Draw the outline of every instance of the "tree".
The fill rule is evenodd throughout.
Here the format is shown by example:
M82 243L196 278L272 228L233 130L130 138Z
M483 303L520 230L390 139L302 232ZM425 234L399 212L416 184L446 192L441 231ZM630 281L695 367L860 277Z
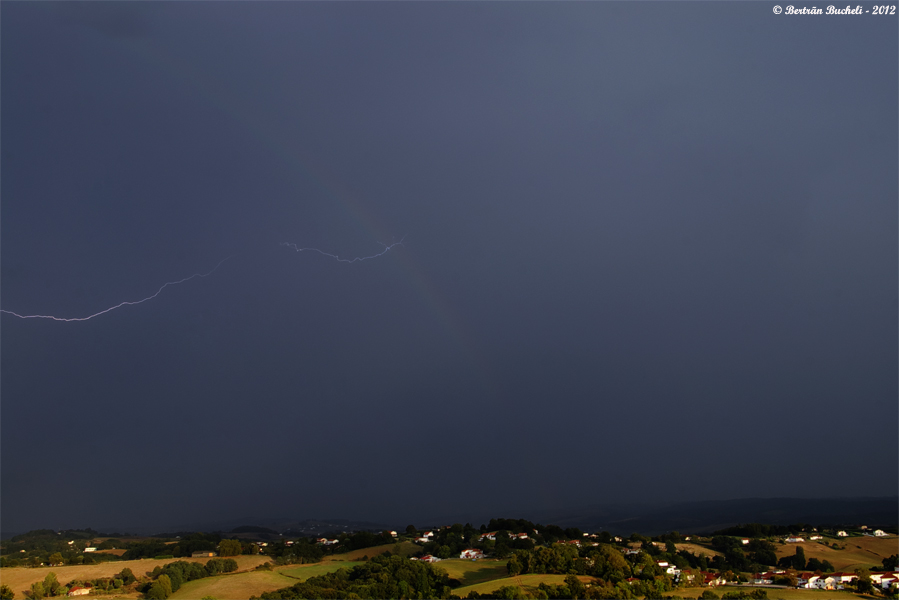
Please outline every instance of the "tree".
M45 597L45 591L42 582L36 582L31 585L31 595L33 599L37 600L41 599Z
M124 585L129 585L135 582L136 578L130 568L125 568L119 573L115 577L122 579Z
M894 554L889 557L882 560L883 568L886 571L895 571L899 565L899 555Z
M565 577L565 584L570 593L569 597L575 600L585 598L586 594L586 588L582 582L578 578L578 577L572 574Z
M231 540L227 539L221 541L219 545L219 555L223 557L230 556L239 556L242 552L242 547L239 540Z
M46 576L43 582L43 586L45 593L49 596L55 596L60 586L55 573L51 572L46 575Z
M15 593L11 587L3 583L0 587L0 600L13 600Z
M50 555L48 559L49 564L52 566L56 565L60 565L64 563L64 560L62 554L57 552Z
M171 595L173 590L172 585L171 578L165 574L161 574L157 579L157 583L159 583L162 587L165 592L165 596L166 598Z
M507 568L509 576L516 576L521 573L522 569L522 565L517 556L513 556L507 564Z
M873 593L874 589L869 569L859 568L854 571L857 577L856 582L856 588L859 593L866 594Z

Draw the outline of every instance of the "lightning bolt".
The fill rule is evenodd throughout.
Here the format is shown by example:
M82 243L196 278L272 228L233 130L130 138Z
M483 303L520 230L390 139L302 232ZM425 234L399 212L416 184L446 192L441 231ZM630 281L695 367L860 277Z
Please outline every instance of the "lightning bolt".
M384 246L384 250L377 254L369 256L357 257L350 259L342 258L337 255L329 253L317 248L300 248L295 244L287 242L283 242L279 245L292 248L297 252L312 251L334 259L339 262L352 263L359 262L379 257L385 254L395 246L402 246L405 236L401 240L390 245L386 245L382 243L378 242L380 245Z
M63 322L71 322L86 321L107 313L122 307L141 304L157 297L167 287L181 284L196 278L204 278L210 276L224 263L236 255L232 255L222 260L210 271L205 273L197 273L176 281L166 282L153 294L145 298L134 301L125 301L85 317L66 318L49 315L24 315L5 309L0 309L0 313L5 313L21 319L48 319ZM297 252L312 251L334 259L339 262L354 263L376 258L382 256L395 247L403 245L404 237L398 242L388 245L379 242L385 249L377 254L369 256L356 257L351 259L343 258L335 254L329 253L317 248L301 248L292 243L284 242L279 245L292 248Z
M125 301L96 313L85 317L69 318L63 318L50 315L22 315L12 311L0 309L0 312L12 315L21 319L48 319L56 321L69 322L86 321L107 313L124 306L134 305L138 305L157 297L165 288L187 282L195 278L204 278L211 275L226 261L234 257L234 254L220 261L213 269L206 273L197 273L184 278L180 280L168 282L164 284L152 295L142 299L134 301Z

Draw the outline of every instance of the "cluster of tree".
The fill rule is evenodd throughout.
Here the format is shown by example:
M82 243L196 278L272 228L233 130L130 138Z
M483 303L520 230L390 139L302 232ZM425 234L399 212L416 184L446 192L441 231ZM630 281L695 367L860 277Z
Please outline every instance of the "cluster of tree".
M231 558L212 558L204 565L198 562L178 561L167 564L161 567L157 566L151 574L151 580L145 583L139 590L144 593L146 597L152 600L163 600L179 589L185 582L235 571L239 568L237 562Z
M72 564L88 564L119 559L114 555L99 554L91 556L83 554L84 547L89 546L93 537L105 536L91 529L83 530L65 530L58 532L51 530L36 530L16 536L0 543L0 567L9 567Z
M741 540L730 536L716 535L711 540L712 547L724 556L715 556L707 565L720 571L733 571L746 572L763 570L763 566L774 566L778 564L776 553L776 547L771 543L763 539L757 538L750 539L749 544L743 545Z
M340 553L387 544L391 544L396 541L389 532L374 533L369 531L360 531L351 533L342 533L337 536L338 544L328 547L332 553Z
M303 582L271 592L264 592L261 596L261 600L273 600L301 598L449 598L451 594L450 581L445 572L427 563L412 561L404 557L392 555L381 555L351 569L340 569L335 572L310 578Z
M307 538L300 538L291 545L286 545L283 541L271 545L266 548L266 554L273 558L275 565L302 564L320 562L325 554L324 549L312 540Z
M883 570L888 571L895 571L899 566L899 555L894 554L887 558L882 559Z
M145 558L151 558L162 555L170 555L176 558L191 556L194 551L216 551L219 544L222 540L220 535L216 533L206 533L196 532L186 534L179 539L171 540L164 538L153 538L141 541L136 541L127 545L127 550L122 558L126 560L131 560Z

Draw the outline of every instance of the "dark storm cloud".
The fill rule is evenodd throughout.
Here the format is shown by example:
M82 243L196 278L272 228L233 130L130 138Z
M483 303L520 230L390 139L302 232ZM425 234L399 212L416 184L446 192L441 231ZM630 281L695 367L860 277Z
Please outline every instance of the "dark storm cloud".
M798 465L854 470L870 495L895 493L897 472L870 458L896 456L896 31L887 19L779 19L758 3L376 3L5 3L2 25L2 308L74 317L154 293L162 283L209 270L225 256L237 254L211 277L168 288L153 301L77 325L3 319L3 528L183 523L238 515L390 519L468 510L478 514L636 500L835 495L829 479L797 479ZM406 234L404 245L377 259L351 265L277 246L286 241L346 256L372 255ZM38 485L47 478L66 486L79 503L60 507ZM139 487L126 504L110 497L97 482Z

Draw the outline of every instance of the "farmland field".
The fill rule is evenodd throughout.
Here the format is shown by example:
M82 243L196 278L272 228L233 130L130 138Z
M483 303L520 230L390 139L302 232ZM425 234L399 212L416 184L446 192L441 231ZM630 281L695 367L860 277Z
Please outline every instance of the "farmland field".
M776 553L778 558L795 554L796 547L803 547L806 559L813 558L829 561L837 571L850 571L860 567L882 567L882 559L894 554L899 554L899 537L885 538L865 537L844 538L836 540L837 544L845 549L836 550L827 545L816 542L805 542L777 545ZM835 541L827 539L828 544Z
M541 582L551 585L564 584L564 580L567 575L545 574L526 574L513 577L506 577L472 585L465 586L454 589L452 593L463 598L468 595L471 591L476 591L480 594L494 591L504 586L517 586L527 591L535 590ZM577 576L583 583L591 583L594 578L587 576Z
M345 568L349 569L357 565L364 564L362 561L328 561L330 562L317 563L302 565L291 565L277 568L276 572L292 580L286 585L292 585L300 581L304 581L308 578L336 571L341 568Z
M0 580L14 590L18 596L29 590L32 583L43 580L49 572L56 573L58 582L64 585L75 579L94 579L104 577L111 577L125 568L130 568L136 577L140 577L153 570L155 567L180 560L205 564L210 559L206 558L184 558L180 559L147 559L128 561L115 561L92 565L81 565L31 568L21 567L0 569ZM266 556L252 556L246 555L234 557L237 562L240 570L252 569L270 559Z
M170 598L175 599L195 600L207 596L211 596L221 600L245 600L251 596L293 585L296 580L273 571L253 571L205 578L188 582L182 585Z
M462 586L469 586L500 578L508 577L507 560L480 560L476 561L459 559L448 559L435 564L436 567L444 569L451 579L457 579Z
M677 543L675 545L678 551L683 550L692 553L698 557L703 553L710 559L715 556L722 555L721 553L712 549L693 543Z
M323 562L334 561L350 561L359 560L366 556L372 558L383 553L388 551L394 554L398 553L404 556L411 556L422 550L422 547L411 542L404 542L388 544L355 550L346 553L327 556L323 558Z

